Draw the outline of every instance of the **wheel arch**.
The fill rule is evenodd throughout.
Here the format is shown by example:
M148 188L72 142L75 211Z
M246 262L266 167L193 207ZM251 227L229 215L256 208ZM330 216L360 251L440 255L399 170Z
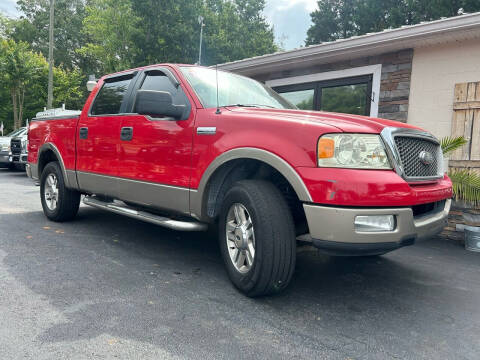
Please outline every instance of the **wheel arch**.
M57 147L52 143L45 143L40 149L38 153L37 169L38 173L38 178L40 179L45 166L49 163L53 161L58 161L61 168L65 183L68 188L78 188L75 183L75 181L72 181L72 177L68 175L67 171L64 164L63 159Z
M302 179L292 166L282 158L277 155L265 150L256 148L238 148L228 151L216 158L208 167L203 175L197 190L192 190L190 197L190 208L192 216L204 221L210 221L215 212L209 211L209 203L216 201L218 195L221 194L221 187L230 185L223 182L230 175L232 182L246 178L240 167L234 167L242 161L254 161L272 168L280 174L286 180L293 190L300 201L305 202L312 202L311 196ZM212 198L212 191L216 193Z

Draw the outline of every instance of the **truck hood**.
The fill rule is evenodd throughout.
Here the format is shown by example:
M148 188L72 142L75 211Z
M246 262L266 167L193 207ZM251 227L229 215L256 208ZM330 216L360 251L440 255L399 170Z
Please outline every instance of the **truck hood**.
M0 145L10 144L11 139L12 138L8 137L3 136L5 137L0 137Z
M246 115L262 117L267 117L273 120L275 119L282 120L297 121L300 123L308 122L317 123L328 125L336 128L343 132L356 133L380 133L386 127L408 128L421 130L420 128L396 121L357 115L316 111L293 110L277 109L270 109L246 107L228 107L229 110L235 112L241 112Z

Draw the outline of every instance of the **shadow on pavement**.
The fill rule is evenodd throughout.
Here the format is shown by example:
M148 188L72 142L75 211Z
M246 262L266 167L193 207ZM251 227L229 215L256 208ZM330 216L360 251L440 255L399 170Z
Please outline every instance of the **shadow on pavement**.
M41 212L24 213L22 230L15 229L19 215L0 215L0 230L2 234L16 234L4 242L8 254L4 261L10 273L34 292L45 297L67 319L48 328L40 337L40 342L58 342L92 338L104 333L158 345L177 353L180 346L185 357L211 357L212 353L232 354L231 358L240 357L276 358L320 352L341 357L364 355L368 358L419 357L452 357L460 348L466 358L480 350L480 345L465 333L472 330L472 315L478 320L479 291L467 292L475 281L464 275L470 270L480 274L480 264L472 258L462 265L462 250L455 244L428 242L378 258L335 258L312 252L299 253L296 271L290 287L280 295L258 299L249 299L240 294L231 286L224 270L216 239L202 233L180 233L120 216L82 207L76 221L60 224L48 222ZM468 300L467 293L477 297Z

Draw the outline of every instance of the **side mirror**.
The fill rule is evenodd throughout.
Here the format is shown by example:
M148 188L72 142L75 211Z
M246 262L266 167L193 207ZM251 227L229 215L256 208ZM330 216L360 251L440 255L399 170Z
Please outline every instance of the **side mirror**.
M149 115L153 117L169 117L178 120L182 119L184 113L186 108L185 105L174 105L172 95L168 92L164 91L144 90L138 90L136 96L134 108L134 111L142 115Z

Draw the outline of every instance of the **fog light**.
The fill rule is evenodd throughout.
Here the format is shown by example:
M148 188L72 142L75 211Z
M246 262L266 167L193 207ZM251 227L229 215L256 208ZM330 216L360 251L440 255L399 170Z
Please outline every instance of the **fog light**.
M393 231L395 227L395 217L392 215L373 215L369 216L357 216L355 219L355 230L362 232L372 232Z

